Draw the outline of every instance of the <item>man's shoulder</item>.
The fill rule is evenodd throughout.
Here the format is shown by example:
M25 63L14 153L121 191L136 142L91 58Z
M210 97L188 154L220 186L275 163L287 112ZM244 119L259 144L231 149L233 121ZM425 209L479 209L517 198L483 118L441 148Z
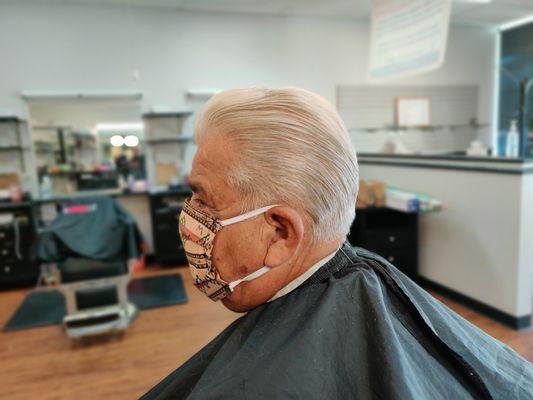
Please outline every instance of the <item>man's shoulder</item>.
M327 281L330 277L340 278L352 273L368 271L373 275L375 272L382 273L386 273L389 269L394 275L399 271L384 258L377 254L366 249L351 245L347 240L339 249L331 260L322 267L308 280L307 284L314 284Z

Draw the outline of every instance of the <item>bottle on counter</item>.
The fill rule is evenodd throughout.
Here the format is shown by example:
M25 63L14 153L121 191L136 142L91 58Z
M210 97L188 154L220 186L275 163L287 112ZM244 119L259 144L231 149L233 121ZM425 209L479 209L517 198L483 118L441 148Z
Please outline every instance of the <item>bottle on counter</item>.
M506 143L506 149L505 153L506 157L513 157L515 158L519 156L519 136L517 126L517 121L512 119L510 128L507 134Z
M43 175L40 190L40 194L42 198L49 198L52 196L53 192L53 184L49 176L47 175Z

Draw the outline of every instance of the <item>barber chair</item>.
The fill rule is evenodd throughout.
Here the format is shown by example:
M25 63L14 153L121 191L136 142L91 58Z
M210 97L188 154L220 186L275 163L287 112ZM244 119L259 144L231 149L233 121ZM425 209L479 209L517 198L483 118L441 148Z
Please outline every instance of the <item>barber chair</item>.
M125 330L137 314L137 308L127 299L127 286L130 279L130 268L141 253L142 245L142 237L134 219L120 204L110 197L89 197L70 201L58 206L58 216L38 233L36 252L36 258L41 264L43 281L47 284L46 289L59 289L65 297L67 315L62 319L68 337L74 338Z

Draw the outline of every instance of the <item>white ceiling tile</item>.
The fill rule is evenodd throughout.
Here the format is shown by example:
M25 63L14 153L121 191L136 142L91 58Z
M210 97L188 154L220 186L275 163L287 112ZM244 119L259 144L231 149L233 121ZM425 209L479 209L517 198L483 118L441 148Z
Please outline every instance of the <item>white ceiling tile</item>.
M504 6L500 4L489 4L489 5L477 7L454 18L454 21L459 22L465 22L475 24L491 25L493 26L524 17L532 13L530 10L519 7L508 6Z
M185 0L181 8L187 10L217 12L231 12L246 13L269 14L279 14L286 6L289 0L218 0Z
M73 4L106 4L110 5L131 6L156 7L179 8L185 0L63 0L63 2Z
M454 1L456 2L452 2L452 6L451 11L452 15L460 15L477 7L479 6L477 5L466 2L460 2Z
M331 0L327 1L321 0L290 0L283 14L296 15L323 16L326 17L342 17L358 19L368 19L371 11L371 0Z
M524 8L528 8L532 10L533 10L533 0L492 0L492 3L499 5L506 6L516 6Z
M235 13L285 15L323 17L337 17L358 20L370 18L372 0L39 0L39 2L69 4L108 4L122 6L163 7L204 12L230 12ZM463 0L453 0L452 7L452 23L482 26L493 26L528 16L533 14L533 0L494 0L486 4L477 4ZM38 0L18 0L27 2Z
M153 0L149 1L143 0L125 0L127 1L132 5L154 6L169 7L177 8L181 6L183 4L184 0Z

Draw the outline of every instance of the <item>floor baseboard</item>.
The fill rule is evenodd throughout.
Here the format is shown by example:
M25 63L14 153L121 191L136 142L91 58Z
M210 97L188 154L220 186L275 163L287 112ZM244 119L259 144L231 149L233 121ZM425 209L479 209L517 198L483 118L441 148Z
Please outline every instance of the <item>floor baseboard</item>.
M517 330L529 327L531 324L531 315L526 315L518 317L511 315L456 291L426 278L419 276L417 282L423 287L434 291L452 300L462 304L492 319L512 328Z

